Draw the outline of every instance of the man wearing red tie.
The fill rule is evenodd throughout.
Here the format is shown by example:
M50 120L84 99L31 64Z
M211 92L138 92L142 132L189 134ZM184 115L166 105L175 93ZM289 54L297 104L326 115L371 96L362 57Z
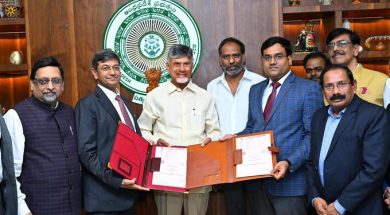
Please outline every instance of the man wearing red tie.
M127 100L123 97L119 95L118 87L121 74L120 69L120 61L116 53L109 49L105 49L96 53L92 61L92 67L91 71L94 78L97 82L96 90L88 96L80 100L76 106L76 125L78 133L79 155L80 161L83 167L83 192L84 206L87 214L100 215L126 215L135 214L135 209L134 204L137 197L137 190L148 190L135 184L135 179L130 180L124 178L107 167L112 148L119 120L121 121L141 135L140 130Z

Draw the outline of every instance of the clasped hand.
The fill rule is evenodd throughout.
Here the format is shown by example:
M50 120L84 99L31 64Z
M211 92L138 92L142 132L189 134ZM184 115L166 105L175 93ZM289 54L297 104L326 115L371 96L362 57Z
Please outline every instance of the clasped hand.
M340 215L336 209L334 205L334 203L327 205L326 201L323 199L318 197L314 200L313 205L318 215Z

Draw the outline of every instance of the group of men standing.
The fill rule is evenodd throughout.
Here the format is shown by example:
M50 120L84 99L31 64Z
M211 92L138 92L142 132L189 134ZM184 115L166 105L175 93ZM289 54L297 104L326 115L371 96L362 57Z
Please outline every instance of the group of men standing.
M246 214L248 204L251 214L308 215L311 205L318 214L383 214L383 185L389 161L390 139L390 116L381 106L388 104L390 99L389 80L386 75L362 67L357 61L360 40L357 34L345 29L335 29L327 36L327 48L330 61L324 54L310 54L304 61L305 68L319 83L298 77L291 71L292 59L292 45L287 39L280 37L270 37L261 45L261 61L265 78L247 70L244 44L236 38L226 38L220 44L218 50L222 75L209 83L206 91L192 82L193 56L192 49L184 45L174 45L168 50L167 69L172 79L150 92L146 97L138 122L126 98L120 95L118 86L121 75L119 57L111 50L105 49L98 52L93 56L91 72L97 83L95 91L78 102L74 112L71 107L58 100L64 89L64 71L56 59L51 57L39 59L33 66L30 77L32 96L7 112L3 119L0 114L2 177L0 214L80 214L82 205L88 215L126 215L135 214L135 202L140 192L149 190L137 185L135 179L126 179L110 169L108 163L119 120L153 144L169 146L186 146L200 143L204 146L215 140L226 140L236 135L273 130L275 145L281 150L277 157L277 163L272 171L273 178L227 184L217 187L223 192L228 214ZM185 215L204 215L207 210L210 187L192 189L187 193L155 191L155 201L160 215L180 215L183 207Z

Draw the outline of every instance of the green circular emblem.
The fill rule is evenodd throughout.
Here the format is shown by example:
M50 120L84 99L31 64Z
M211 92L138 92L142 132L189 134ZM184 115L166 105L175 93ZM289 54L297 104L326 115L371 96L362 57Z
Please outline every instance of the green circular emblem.
M107 26L104 34L103 43L103 48L110 48L118 54L121 60L121 72L122 70L121 84L128 89L134 92L139 99L138 103L142 103L145 92L148 85L144 72L151 68L156 68L161 69L162 73L160 83L170 80L169 74L166 70L165 66L167 59L167 53L170 47L175 44L183 44L192 48L194 52L194 73L198 65L202 48L200 32L196 23L188 11L179 4L171 0L135 0L127 3L117 10L111 18Z

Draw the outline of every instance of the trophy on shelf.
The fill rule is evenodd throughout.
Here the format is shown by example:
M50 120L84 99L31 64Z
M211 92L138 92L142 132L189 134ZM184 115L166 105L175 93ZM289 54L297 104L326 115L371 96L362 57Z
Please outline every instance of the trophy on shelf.
M288 1L290 6L299 6L300 4L300 0L290 0Z
M362 2L359 0L353 0L352 3L355 4L360 4Z
M332 0L319 0L320 3L322 3L322 5L331 5L332 4Z
M313 23L307 22L305 25L304 29L302 30L301 31L297 38L295 45L295 51L298 52L307 52L318 51L318 49L315 42L314 27Z
M388 35L385 35L381 36L373 36L369 37L365 40L364 44L368 50L369 49L371 48L371 42L373 41L377 41L376 45L374 46L374 50L379 51L387 50L386 49L386 45L385 43L388 39L390 42L390 36Z

